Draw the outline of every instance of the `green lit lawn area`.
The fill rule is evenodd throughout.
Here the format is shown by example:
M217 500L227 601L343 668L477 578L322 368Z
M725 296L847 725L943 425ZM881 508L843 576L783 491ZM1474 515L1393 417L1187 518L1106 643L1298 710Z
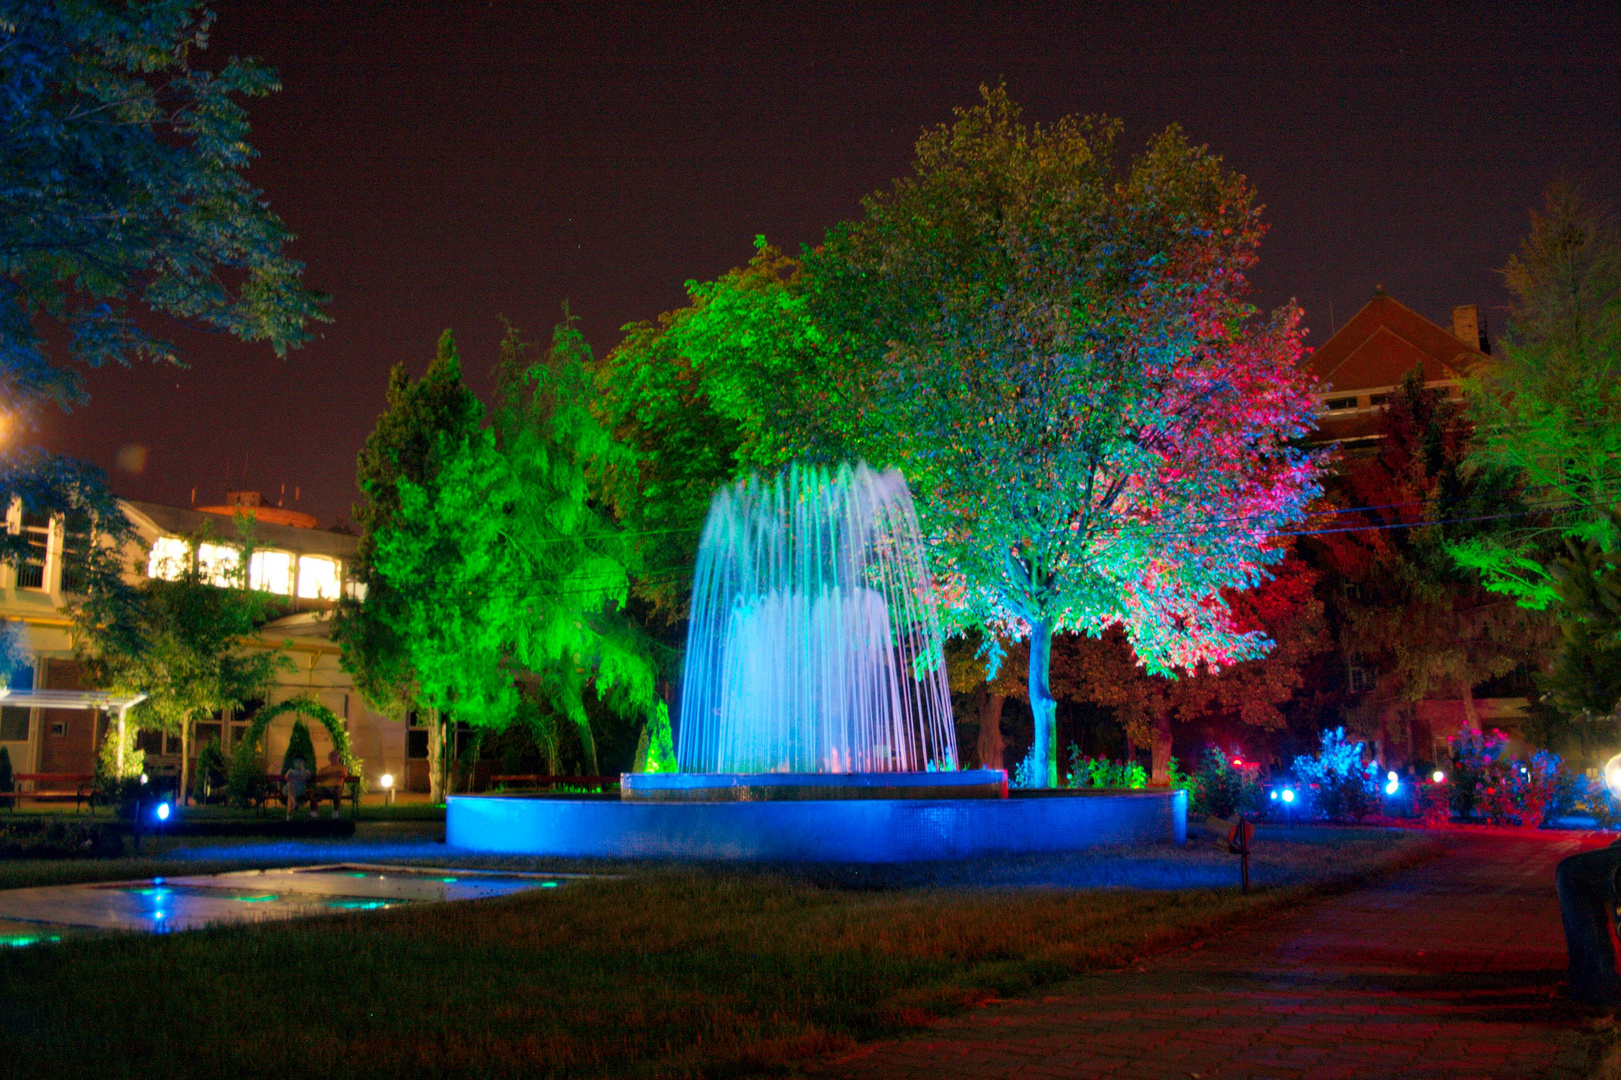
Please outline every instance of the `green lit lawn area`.
M940 868L952 887L918 886L916 868L893 875L815 871L780 874L669 867L494 901L419 907L163 937L117 937L14 950L0 956L0 1073L35 1077L708 1076L767 1072L865 1040L904 1031L994 997L1022 994L1077 973L1115 966L1215 932L1236 919L1277 909L1429 857L1437 847L1420 833L1318 828L1258 843L1257 874L1282 883L1242 896L1235 887L1146 890L963 886L964 868ZM1049 870L1061 878L1138 859L1164 873L1237 872L1236 860L1207 842L1179 851L1142 849L975 871L984 880L1035 880Z

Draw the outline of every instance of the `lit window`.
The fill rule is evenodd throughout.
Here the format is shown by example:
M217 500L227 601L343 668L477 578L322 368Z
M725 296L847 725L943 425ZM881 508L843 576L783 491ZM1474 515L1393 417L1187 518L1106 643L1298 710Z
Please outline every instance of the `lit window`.
M249 578L250 587L277 595L290 595L292 576L292 554L280 551L255 551L250 559Z
M1341 398L1334 398L1325 400L1324 405L1325 409L1329 411L1335 411L1348 410L1357 408L1358 400L1356 397L1343 397Z
M312 599L335 600L339 597L340 589L339 567L336 560L315 556L301 556L299 560L298 591L299 598Z
M198 564L201 577L210 584L223 587L237 584L241 558L240 553L237 549L223 545L203 543L198 545Z
M159 537L154 542L151 549L148 568L148 577L175 580L182 576L189 567L190 557L189 545L183 540L175 537Z

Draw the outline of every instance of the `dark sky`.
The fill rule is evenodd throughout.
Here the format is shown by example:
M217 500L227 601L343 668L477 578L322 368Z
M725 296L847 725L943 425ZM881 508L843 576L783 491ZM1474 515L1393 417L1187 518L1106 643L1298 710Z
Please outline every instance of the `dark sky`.
M46 421L48 443L108 468L120 495L165 502L217 501L227 486L293 492L326 523L349 512L355 455L381 408L387 370L401 360L420 373L443 327L456 330L468 375L482 392L503 314L540 339L568 300L596 350L611 349L623 324L682 304L682 281L710 278L747 259L756 233L794 249L857 210L858 198L908 171L915 137L1001 77L1033 121L1101 111L1125 119L1127 151L1173 120L1253 181L1272 226L1255 279L1257 301L1267 308L1298 297L1317 343L1365 301L1375 285L1444 325L1455 303L1479 302L1498 331L1506 298L1498 272L1526 229L1528 208L1561 176L1606 199L1621 187L1621 4L1461 4L1115 5L543 4L221 3L209 63L250 53L280 69L284 92L253 105L256 182L294 232L309 284L335 297L319 339L281 361L268 348L205 335L183 337L190 368L97 371L88 408ZM121 448L148 447L143 472L118 468Z

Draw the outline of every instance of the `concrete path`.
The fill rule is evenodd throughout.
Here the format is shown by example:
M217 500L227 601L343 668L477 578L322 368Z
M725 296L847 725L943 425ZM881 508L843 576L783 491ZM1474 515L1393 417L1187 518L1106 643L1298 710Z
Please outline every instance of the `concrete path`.
M1552 875L1557 860L1600 840L1583 834L1455 830L1437 834L1448 844L1447 855L1385 883L1272 917L1218 940L1152 958L1137 969L1083 977L1038 1000L997 1002L917 1036L868 1046L813 1070L818 1077L951 1080L1006 1077L1213 1078L1585 1078L1594 1048L1580 1014L1561 997L1566 958Z

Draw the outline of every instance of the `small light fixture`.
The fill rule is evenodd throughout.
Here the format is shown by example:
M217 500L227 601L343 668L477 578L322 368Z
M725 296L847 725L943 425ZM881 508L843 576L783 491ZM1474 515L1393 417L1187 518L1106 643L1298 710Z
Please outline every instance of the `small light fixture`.
M1291 789L1285 788L1282 793L1282 800L1286 803L1292 803L1295 798L1295 792Z
M1270 798L1274 800L1278 799L1278 792L1274 791L1270 793Z
M1439 784L1445 782L1446 775L1443 770L1437 769L1432 775L1432 779L1434 783Z
M140 785L146 785L149 781L148 773L142 772L139 778Z
M1399 785L1397 781L1391 780L1385 787L1386 795L1394 795L1397 793Z
M1392 784L1398 783L1398 775L1394 770L1387 773L1387 781Z
M163 802L158 804L156 811L157 818L161 821L167 821L170 816L171 808L169 802Z
M393 776L388 773L384 773L380 778L380 784L382 788L386 790L392 788L394 780Z

